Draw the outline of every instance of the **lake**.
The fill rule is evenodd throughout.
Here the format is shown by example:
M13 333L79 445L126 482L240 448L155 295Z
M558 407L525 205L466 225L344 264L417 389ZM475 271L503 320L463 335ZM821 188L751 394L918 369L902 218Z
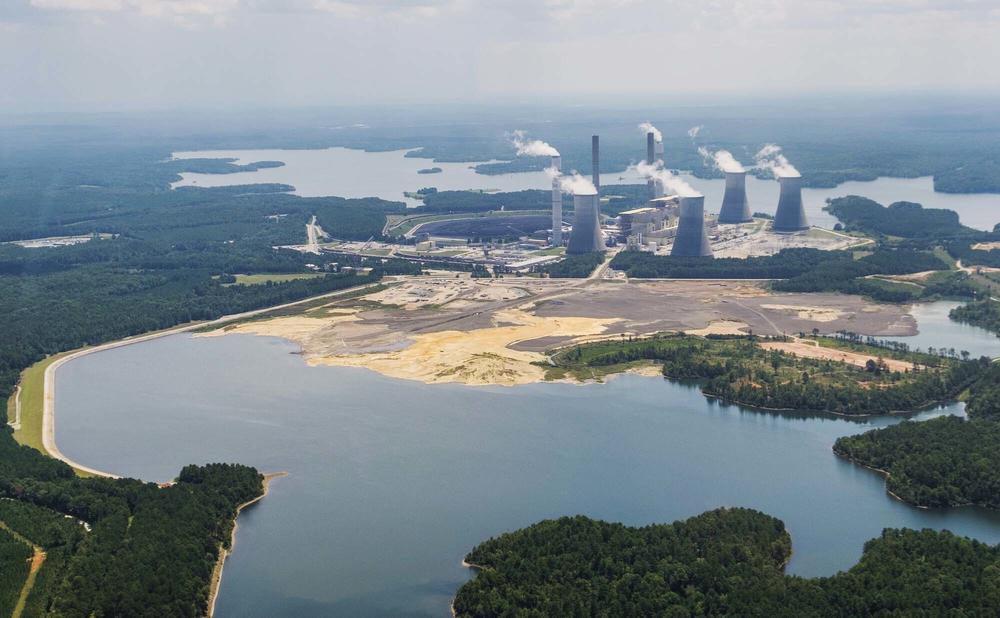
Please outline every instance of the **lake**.
M274 481L269 497L240 516L236 547L225 568L216 616L425 616L446 617L453 593L471 574L459 564L467 551L487 538L546 518L579 513L632 525L674 521L720 506L752 506L784 520L793 538L794 555L787 571L804 576L828 575L855 563L865 542L886 527L945 528L992 543L1000 543L1000 514L975 508L930 511L912 508L887 496L881 476L836 458L830 450L835 438L898 422L895 418L852 420L814 415L764 413L706 399L695 386L635 375L619 376L602 385L538 384L510 388L433 385L390 379L364 369L305 366L294 345L280 339L242 335L208 338L179 334L86 356L62 366L57 375L58 443L65 455L97 468L150 480L170 480L186 463L216 461L240 462L291 475ZM923 345L943 345L955 328L937 308L918 317L922 332L938 333ZM920 413L918 419L962 413L962 403Z
M283 167L228 174L182 174L182 180L172 185L209 187L264 183L281 183L294 186L296 194L303 196L377 197L405 202L410 206L420 205L419 201L404 197L404 192L432 186L442 190L464 190L468 189L510 191L551 188L551 181L544 172L487 175L477 174L472 167L477 163L435 163L428 159L405 157L406 151L372 152L337 147L317 150L230 150L175 152L174 158L234 158L241 164L267 160L284 161ZM1000 219L1000 194L950 194L934 192L932 177L908 179L883 177L871 182L847 182L830 189L803 189L803 201L810 223L831 229L837 220L822 210L826 199L855 194L864 196L886 205L896 201L912 201L928 207L951 209L958 212L963 224L990 231ZM747 189L752 211L774 213L778 199L778 182L747 177ZM706 211L717 214L724 192L724 179L709 180L683 175L686 180L706 196ZM609 185L645 183L636 173L601 174L602 187L609 187L604 193L612 193ZM441 167L442 173L421 175L416 171L431 167Z

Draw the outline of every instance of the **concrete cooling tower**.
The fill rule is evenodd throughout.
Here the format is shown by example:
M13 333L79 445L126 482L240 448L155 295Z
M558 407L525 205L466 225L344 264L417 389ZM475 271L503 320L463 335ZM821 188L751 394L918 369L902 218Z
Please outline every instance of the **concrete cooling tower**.
M718 219L719 224L742 223L752 221L751 213L746 195L746 172L725 172L726 180L725 191Z
M551 166L555 171L552 182L552 245L557 247L562 245L562 193L558 175L561 169L561 157L554 155L551 159Z
M782 176L778 178L780 185L780 196L773 224L773 231L789 232L804 230L810 227L806 218L801 197L801 176Z
M596 193L574 194L574 222L567 249L567 254L579 254L604 251L605 247L599 223L599 199Z
M671 254L676 257L711 257L712 253L705 226L704 211L704 196L695 196L693 197L681 197L680 206L679 223Z

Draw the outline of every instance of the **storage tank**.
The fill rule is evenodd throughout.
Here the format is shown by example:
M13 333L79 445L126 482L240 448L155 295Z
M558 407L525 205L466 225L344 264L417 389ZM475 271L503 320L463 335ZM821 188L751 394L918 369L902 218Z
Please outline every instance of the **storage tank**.
M726 179L725 191L717 222L726 224L735 223L742 223L752 221L751 213L746 195L746 171L736 172L726 171L725 175Z
M580 193L574 194L574 221L567 249L567 254L580 254L593 252L604 251L605 247L599 221L599 196L595 193Z
M712 253L706 231L704 213L704 196L682 196L680 202L679 222L671 253L674 257L711 257Z
M810 227L805 214L801 194L801 175L787 175L778 177L780 185L780 196L773 224L773 231L788 232L805 230Z

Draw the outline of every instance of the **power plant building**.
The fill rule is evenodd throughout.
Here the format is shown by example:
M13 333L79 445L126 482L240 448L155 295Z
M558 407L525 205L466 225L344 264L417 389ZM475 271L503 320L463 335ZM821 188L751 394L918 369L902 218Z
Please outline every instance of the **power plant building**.
M801 194L801 176L782 176L778 178L780 185L780 196L773 223L773 230L779 232L791 232L809 229L809 225L804 210Z
M599 211L599 196L595 193L574 194L574 222L567 248L567 254L580 254L605 251L605 246L600 226Z
M743 223L752 221L751 213L746 194L746 171L733 172L727 171L725 174L726 180L724 196L718 218L719 223L728 224Z
M682 196L680 202L679 222L671 253L674 257L709 257L713 255L710 246L705 223L704 210L704 196Z

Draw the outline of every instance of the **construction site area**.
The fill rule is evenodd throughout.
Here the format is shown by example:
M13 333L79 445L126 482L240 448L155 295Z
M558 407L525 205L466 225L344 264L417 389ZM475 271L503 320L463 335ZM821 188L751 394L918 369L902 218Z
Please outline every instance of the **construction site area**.
M228 324L203 336L243 333L286 338L298 344L307 364L365 367L388 376L432 383L456 382L474 385L510 385L544 381L548 352L568 345L608 338L645 336L655 333L794 335L799 333L848 331L876 336L904 336L916 333L916 324L905 305L877 304L854 295L773 293L758 283L729 281L624 281L526 278L478 279L452 273L435 273L418 277L387 277L383 285L367 294L308 307L298 314Z

